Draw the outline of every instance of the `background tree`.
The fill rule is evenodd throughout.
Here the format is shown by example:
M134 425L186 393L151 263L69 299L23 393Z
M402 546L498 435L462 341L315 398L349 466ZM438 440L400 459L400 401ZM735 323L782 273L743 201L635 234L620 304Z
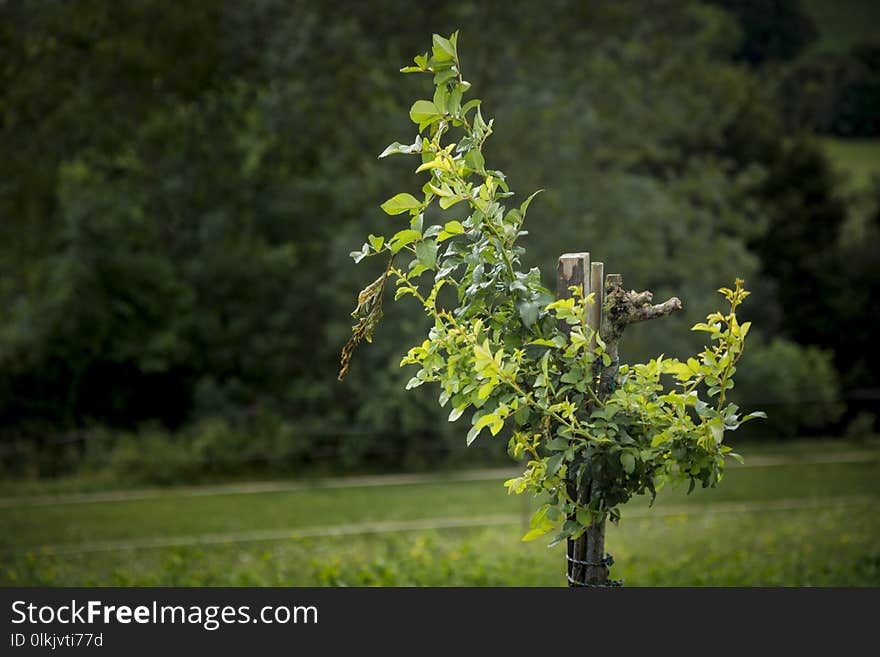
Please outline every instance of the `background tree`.
M6 445L51 441L55 435L101 427L130 432L152 423L170 444L189 441L204 423L220 423L236 451L235 435L267 435L283 424L307 446L289 467L341 458L347 465L419 464L455 455L458 441L426 392L403 396L404 379L391 346L421 333L424 319L415 310L378 329L378 347L351 369L352 388L341 390L332 374L337 350L350 328L343 320L359 279L346 255L365 227L382 216L372 200L387 196L412 171L376 161L386 136L403 132L409 96L393 86L397 70L419 46L420 35L461 28L473 81L504 129L486 153L526 189L548 187L548 171L559 171L532 221L527 264L551 271L561 243L588 243L639 287L688 298L686 313L649 332L633 328L626 353L639 360L658 351L682 356L696 347L684 329L711 310L715 289L741 273L760 301L761 325L780 327L783 348L757 333L751 360L785 353L793 376L807 376L797 362L824 348L847 386L871 386L867 355L829 336L826 320L873 332L875 323L859 309L865 287L858 282L819 300L798 287L814 237L799 221L826 235L847 234L852 218L840 219L840 197L819 151L789 138L771 64L756 70L741 65L742 11L686 0L673 0L648 8L642 2L512 2L503 6L462 0L437 9L388 0L349 6L344 14L318 3L267 0L251 3L139 0L122 4L17 2L0 5L0 145L0 303L0 438ZM876 264L841 238L830 248L863 282L874 276ZM837 411L809 421L791 413L792 431L830 425ZM760 381L735 390L744 399L766 395ZM798 233L791 246L767 237ZM815 313L797 315L801 303L819 304ZM840 392L830 377L826 395L837 400ZM867 102L858 84L853 96Z

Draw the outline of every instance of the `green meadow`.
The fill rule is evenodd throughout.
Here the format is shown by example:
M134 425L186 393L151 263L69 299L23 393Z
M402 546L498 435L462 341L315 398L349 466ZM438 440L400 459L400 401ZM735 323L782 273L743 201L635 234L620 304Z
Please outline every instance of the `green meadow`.
M471 474L475 480L457 480L441 475L302 483L298 482L58 495L5 497L0 500L0 585L283 586L564 586L562 546L547 549L546 541L520 542L529 505L537 502L506 494L501 470ZM880 586L880 445L828 442L744 448L747 466L730 466L719 489L686 491L664 488L652 508L641 498L626 505L621 523L608 529L607 546L617 560L611 574L631 586Z

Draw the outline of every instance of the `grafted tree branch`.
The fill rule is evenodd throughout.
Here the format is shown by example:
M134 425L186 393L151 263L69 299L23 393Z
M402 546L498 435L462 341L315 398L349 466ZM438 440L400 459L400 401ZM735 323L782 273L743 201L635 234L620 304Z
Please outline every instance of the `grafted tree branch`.
M605 281L605 296L603 312L603 321L600 333L607 346L606 350L612 358L617 358L617 345L627 325L643 321L667 316L682 309L682 301L675 296L660 304L652 304L654 294L649 291L638 292L628 291L623 287L621 274L609 274Z
M653 319L671 314L682 309L682 303L677 297L673 297L661 304L645 305L639 308L632 317L631 321L635 322Z

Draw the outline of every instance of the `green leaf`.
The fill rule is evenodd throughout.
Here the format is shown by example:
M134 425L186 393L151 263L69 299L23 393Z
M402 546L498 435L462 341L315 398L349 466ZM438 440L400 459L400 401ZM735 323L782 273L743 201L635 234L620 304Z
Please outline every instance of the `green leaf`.
M448 110L447 103L449 96L449 92L446 85L439 85L436 89L433 98L433 102L439 114L446 114Z
M724 426L720 418L716 418L709 422L708 425L711 431L714 440L716 444L720 444L723 440Z
M353 259L355 263L358 263L366 257L369 253L369 244L365 243L360 251L353 251L348 254Z
M503 427L504 422L504 418L496 413L488 413L478 418L467 436L469 446L480 432L484 428L488 426L493 436L497 434Z
M435 85L441 85L446 82L456 77L458 73L453 69L449 69L442 71L438 72L434 77L433 81Z
M384 236L375 236L371 234L368 238L370 244L375 251L380 251L384 244Z
M416 377L412 377L407 383L405 389L408 390L422 385L425 381Z
M483 427L479 429L473 426L468 433L466 439L466 443L469 447L477 437Z
M463 225L457 219L446 223L443 229L438 236L437 242L441 242L454 236L465 232Z
M425 100L417 100L412 106L410 110L410 117L413 123L420 124L430 121L441 116L439 111L433 102Z
M454 193L445 182L439 187L429 182L427 185L428 190L439 197L445 197L454 195ZM425 163L416 170L416 174L427 168L431 168L440 163L440 160L433 160Z
M541 526L530 530L520 539L524 542L532 541L544 535L554 528L552 524L548 526Z
M410 229L421 232L423 228L424 212L418 212L411 218L410 223Z
M478 418L473 426L473 428L479 431L483 428L490 425L495 421L496 417L494 413L488 413Z
M433 269L436 264L438 245L434 240L425 240L416 244L415 248L416 256L421 264L428 269Z
M550 451L565 451L569 447L571 443L566 439L562 437L557 437L552 440L546 443L546 448Z
M378 156L380 159L392 154L396 154L404 152L402 149L406 147L398 142L394 142L384 149L382 153Z
M566 372L559 378L562 383L577 383L586 379L583 373L579 368L576 367Z
M665 374L672 374L680 381L689 381L693 374L692 368L688 364L675 361L666 361L664 364L663 370Z
M556 475L560 469L565 457L564 452L560 452L547 459L546 472L546 477L552 477Z
M425 54L416 56L414 58L415 66L407 66L400 69L400 73L410 73L423 72L427 70L427 63L428 57L426 52Z
M461 115L465 116L467 112L471 110L480 106L481 102L479 99L472 99L466 103L461 109Z
M420 137L417 137L413 145L403 145L398 142L394 142L387 147L385 149L379 156L380 159L393 154L412 154L421 152L422 146L422 141Z
M672 436L666 431L662 431L653 438L651 444L652 447L657 447L671 440Z
M462 85L456 84L449 96L447 103L447 113L457 116L459 115L462 97Z
M485 161L481 152L477 149L469 150L465 157L465 164L471 169L478 172L482 172L485 168Z
M408 294L413 295L413 289L406 287L401 287L396 290L394 297L395 302Z
M423 171L439 167L443 163L439 158L422 163L415 171L415 173L419 173ZM439 189L432 185L428 186L436 195L443 197L450 195L452 193L445 190Z
M555 348L559 348L560 346L558 343L551 340L540 338L541 339L536 339L528 343L528 345L535 345L551 347Z
M397 215L421 207L421 203L412 195L407 193L400 193L389 199L380 206L388 215Z
M485 399L489 397L496 386L495 382L490 381L483 384L479 389L477 395L478 399Z
M463 197L459 196L449 196L440 198L439 204L442 209L447 209L450 207L463 200Z
M449 40L437 34L433 34L433 57L439 61L445 61L455 59L455 48Z
M520 206L520 212L523 218L524 218L527 212L528 208L532 201L536 196L544 191L543 189L539 189L531 194Z
M394 235L389 242L389 247L393 253L399 252L402 248L415 241L421 239L422 236L420 232L412 229L404 229Z
M468 406L464 405L454 408L450 413L448 419L449 422L453 422L460 418L464 411L465 411Z
M517 306L521 320L527 329L534 325L537 320L541 305L537 302L531 301L533 302L527 302L521 303Z
M581 508L577 510L576 517L578 523L583 526L587 527L591 525L593 520L591 511L587 508Z
M543 504L535 513L529 523L531 530L521 539L525 541L530 541L549 532L556 525L550 516L553 509L549 504ZM517 489L521 488L517 485ZM555 517L556 514L551 514Z
M591 414L591 418L601 418L607 420L612 419L620 409L620 407L612 403L607 403L601 407L594 409Z
M635 466L635 460L633 454L627 451L623 451L620 455L620 462L624 469L627 474L631 474L634 470Z

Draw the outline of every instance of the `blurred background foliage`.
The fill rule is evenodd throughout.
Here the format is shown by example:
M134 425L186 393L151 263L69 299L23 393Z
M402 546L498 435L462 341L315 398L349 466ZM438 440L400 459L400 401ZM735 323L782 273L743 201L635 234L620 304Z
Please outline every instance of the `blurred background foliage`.
M506 172L519 198L546 187L529 212L526 263L539 266L551 287L559 253L587 249L630 286L685 300L682 316L631 331L624 346L626 360L690 353L700 338L687 329L719 303L715 289L741 275L754 293L744 312L756 324L735 393L741 405L767 410L770 420L750 426L752 434L780 437L874 432L880 315L874 308L880 281L880 45L873 30L880 13L874 2L720 0L487 2L460 0L438 6L386 0L340 5L292 0L154 0L54 2L0 1L0 466L4 475L48 476L80 471L113 471L124 481L170 481L255 472L423 467L462 460L491 461L504 453L504 440L464 452L462 429L447 422L429 386L403 393L408 374L397 366L405 347L421 339L426 324L413 304L390 307L373 345L360 351L345 382L336 381L338 351L347 338L356 293L370 278L347 257L372 227L391 220L377 206L392 193L421 186L409 160L379 161L376 156L390 141L412 139L409 104L429 91L430 81L400 76L398 69L427 47L431 33L459 30L464 72L497 125L486 160Z

